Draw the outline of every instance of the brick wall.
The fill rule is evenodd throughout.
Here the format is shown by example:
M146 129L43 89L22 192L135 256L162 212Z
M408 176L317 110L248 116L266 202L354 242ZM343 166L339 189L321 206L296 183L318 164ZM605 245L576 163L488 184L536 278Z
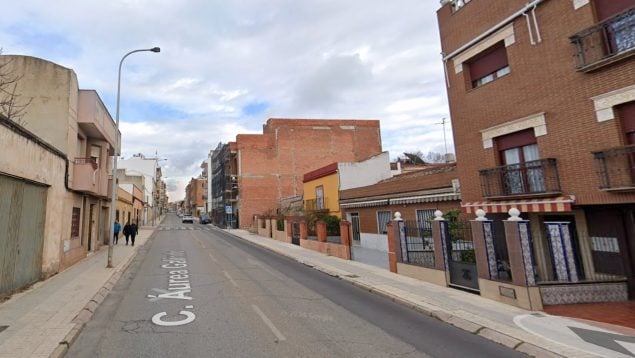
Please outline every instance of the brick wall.
M263 135L237 135L236 142L240 164L239 182L240 192L239 223L242 228L252 225L253 215L262 214L277 209L279 198L302 195L302 182L303 174L334 162L345 161L359 161L382 152L379 125L379 120L311 120L289 119L269 119L263 130Z
M624 145L618 119L597 122L592 97L632 85L635 77L635 61L633 57L617 62L592 73L577 72L575 68L574 49L568 38L579 31L592 26L595 22L591 4L573 10L572 0L544 1L536 11L543 42L531 46L525 17L519 16L514 22L515 43L506 48L511 73L475 89L471 89L465 77L469 70L456 74L451 59L446 66L450 86L448 90L459 176L461 181L463 201L482 201L478 170L501 165L495 148L484 149L480 130L545 111L548 135L537 137L541 158L557 158L562 193L576 195L576 204L628 203L635 201L635 194L615 194L598 191L599 179L595 172L593 157L591 152ZM452 15L447 6L439 10L438 15L443 50L448 53L462 45L524 6L525 1L476 0L471 2Z

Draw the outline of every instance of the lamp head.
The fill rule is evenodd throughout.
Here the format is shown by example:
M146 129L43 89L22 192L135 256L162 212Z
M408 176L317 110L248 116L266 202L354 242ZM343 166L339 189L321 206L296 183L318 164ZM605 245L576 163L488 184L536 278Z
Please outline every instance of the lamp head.
M149 50L156 53L160 52L160 47L154 47Z

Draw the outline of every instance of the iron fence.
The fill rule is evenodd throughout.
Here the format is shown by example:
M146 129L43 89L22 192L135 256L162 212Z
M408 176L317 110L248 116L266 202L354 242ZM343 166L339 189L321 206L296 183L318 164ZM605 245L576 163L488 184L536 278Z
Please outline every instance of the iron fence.
M543 159L485 169L479 171L483 196L487 198L506 197L533 194L560 194L561 190L556 159L550 158Z
M415 221L403 221L404 236L401 243L402 247L402 261L405 263L421 266L429 268L434 268L435 263L434 256L434 242L433 242L431 226L429 222L425 223L419 223Z
M603 60L611 58L635 48L635 7L627 11L612 18L608 19L569 38L575 49L576 68L580 70L584 69Z
M593 152L596 167L596 171L600 180L600 189L635 188L635 145L631 145L622 147L609 149L601 151Z

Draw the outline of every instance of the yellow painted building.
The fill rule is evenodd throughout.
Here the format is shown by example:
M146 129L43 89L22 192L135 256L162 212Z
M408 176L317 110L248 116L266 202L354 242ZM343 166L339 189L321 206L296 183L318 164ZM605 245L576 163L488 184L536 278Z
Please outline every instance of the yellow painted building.
M305 211L319 211L342 218L339 206L339 187L340 187L337 162L305 174L303 181L304 207Z
M118 187L117 197L116 212L115 217L119 222L122 226L127 222L133 218L133 198L132 194L120 187Z

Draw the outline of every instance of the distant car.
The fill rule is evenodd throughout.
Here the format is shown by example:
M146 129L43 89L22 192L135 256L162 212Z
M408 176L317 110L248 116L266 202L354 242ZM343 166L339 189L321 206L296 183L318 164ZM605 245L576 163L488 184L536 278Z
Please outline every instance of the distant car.
M193 223L193 217L191 215L185 214L182 217L182 223Z
M206 214L204 214L199 217L199 223L202 224L209 224L211 222L210 217Z

